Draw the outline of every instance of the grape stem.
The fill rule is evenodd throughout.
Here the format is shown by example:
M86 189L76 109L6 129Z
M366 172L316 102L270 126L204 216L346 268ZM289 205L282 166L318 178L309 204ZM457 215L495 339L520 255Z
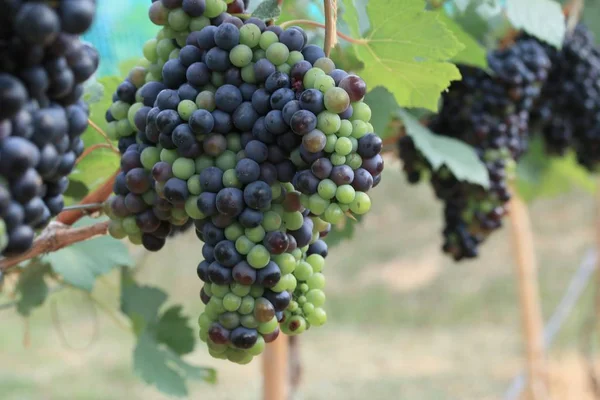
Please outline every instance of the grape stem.
M565 6L564 11L567 17L567 22L566 27L567 35L571 35L580 20L584 5L584 0L572 0Z
M326 28L326 24L319 23L311 20L303 19L299 19L297 20L292 20L284 22L280 26L284 29L290 26L299 25L304 25L318 27L322 28ZM369 40L365 39L359 39L353 38L340 32L336 31L336 36L341 38L351 43L361 45L369 44Z
M337 0L324 0L325 28L324 50L327 57L329 57L331 50L337 43Z
M108 144L113 150L118 152L118 150L114 145L106 133L95 123L90 119L88 119L88 124L102 136Z
M22 262L50 252L54 252L72 244L84 241L98 235L104 235L108 232L109 221L104 221L91 225L82 227L74 228L59 222L54 221L34 240L32 248L22 255L0 259L0 271L5 271Z
M63 211L82 210L96 210L100 208L102 208L104 203L99 202L99 203L80 204L76 204L71 206L67 206L63 208Z
M104 143L97 143L85 149L84 151L79 157L76 161L76 164L78 164L85 158L89 155L96 150L100 148L105 148L109 149L114 153L118 155L120 155L119 151L112 144Z

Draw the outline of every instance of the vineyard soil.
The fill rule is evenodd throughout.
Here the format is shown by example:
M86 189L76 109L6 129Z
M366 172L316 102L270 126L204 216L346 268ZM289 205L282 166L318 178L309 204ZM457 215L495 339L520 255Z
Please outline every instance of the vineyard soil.
M305 370L299 399L389 399L391 395L399 399L499 399L511 380L522 369L520 319L516 298L508 228L492 237L478 260L457 265L441 255L437 246L440 226L439 205L432 200L429 186L408 187L397 163L388 162L381 187L372 194L377 204L353 239L340 245L330 256L328 304L331 318L326 326L310 332L300 339ZM46 305L31 316L26 336L23 320L15 313L3 313L0 335L0 364L4 366L0 379L4 400L49 399L105 399L108 392L114 398L167 399L135 378L130 365L134 338L99 310L95 321L90 305L79 292L63 292L54 295ZM553 199L538 200L531 207L541 271L540 281L545 317L551 313L594 235L590 222L594 215L593 198L572 192ZM171 301L186 304L188 315L199 315L201 302L188 300L197 298L200 282L189 278L190 270L202 252L192 232L175 243L168 243L163 252L142 257L138 279L164 288L173 294ZM551 354L552 387L559 391L561 399L587 399L584 373L578 351L583 323L589 315L592 298L589 289L561 334ZM189 387L194 397L218 400L251 400L260 398L261 375L259 362L242 366L211 359L202 345L188 358L197 364L217 366L220 381L216 386L194 383ZM115 310L118 299L113 296L118 277L112 275L99 282L94 295ZM52 317L52 302L57 313L72 350L62 343L55 329Z

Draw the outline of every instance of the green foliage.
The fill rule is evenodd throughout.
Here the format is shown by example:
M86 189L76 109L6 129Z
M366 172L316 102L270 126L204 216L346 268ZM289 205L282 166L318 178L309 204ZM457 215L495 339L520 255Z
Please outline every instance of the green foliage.
M565 19L562 9L559 3L553 0L506 0L506 14L508 19L516 29L523 29L528 33L558 48L562 46L566 30Z
M435 171L444 165L448 167L453 174L457 179L479 185L485 188L489 188L489 178L487 170L485 166L479 158L472 147L461 141L448 137L435 134L422 124L405 110L400 109L398 112L400 117L404 123L406 129L406 133L413 139L415 146L427 159Z
M374 130L382 139L386 139L387 137L397 135L397 133L388 129L388 126L393 117L398 117L398 110L400 109L393 95L385 88L381 86L378 86L369 91L365 97L364 102L368 104L372 111L371 120Z
M452 61L456 63L469 65L484 69L488 68L486 55L487 51L475 38L468 33L456 22L448 16L445 12L440 10L438 13L440 21L449 29L464 46L464 49L462 50L452 58Z
M439 19L439 13L424 10L424 2L420 0L372 0L366 5L371 27L364 38L354 45L357 56L365 64L360 74L370 87L384 86L390 90L399 104L405 107L422 107L435 111L440 93L448 87L451 81L461 79L457 67L447 61L465 48ZM353 0L344 0L345 10L343 16L353 36L360 37L358 17Z
M265 0L258 5L251 15L253 17L259 18L265 21L272 20L276 20L281 14L281 10L277 0Z
M62 277L66 283L83 290L89 291L93 289L96 277L106 274L116 267L121 266L133 266L133 262L124 243L113 239L109 236L102 236L85 241L76 243L45 256L41 260L50 264L54 272ZM94 219L86 217L79 220L73 227L81 227L90 225L107 219L108 218Z
M556 157L548 156L545 152L543 142L538 135L530 142L528 153L520 161L517 167L517 188L520 194L527 202L540 197L553 197L569 191L576 187L592 193L595 191L596 186L593 178L585 168L578 164L575 155L572 151L562 157Z
M342 224L333 225L330 233L326 236L325 240L330 248L336 246L345 241L353 237L358 226L362 221L363 217L359 215L360 216L356 216L356 221L350 218L346 218Z
M50 271L49 264L35 260L27 264L20 273L16 288L16 292L18 295L18 301L16 305L17 312L23 316L29 316L33 309L41 306L44 302L48 294L48 287L44 278Z
M133 353L134 370L145 382L156 387L162 392L169 395L182 397L188 395L188 390L186 384L186 379L196 379L213 383L216 379L216 373L214 369L194 366L185 362L179 357L194 350L195 338L194 331L188 326L188 318L182 315L180 306L172 306L160 315L159 310L167 299L167 294L159 288L137 285L128 269L121 268L121 311L131 319L137 339L137 343Z

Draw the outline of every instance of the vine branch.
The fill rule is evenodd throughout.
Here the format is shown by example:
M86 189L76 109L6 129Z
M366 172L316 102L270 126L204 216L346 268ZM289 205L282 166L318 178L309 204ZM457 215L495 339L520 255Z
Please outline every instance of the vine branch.
M279 25L284 29L290 26L299 25L304 25L322 28L326 28L326 25L315 21L304 19L300 19L294 20L287 21ZM336 32L336 36L345 40L351 43L360 45L364 45L369 43L369 41L365 39L357 39L337 31Z
M324 0L325 27L325 31L324 50L327 57L329 57L331 50L337 43L337 0Z
M78 164L85 158L93 152L98 149L103 148L109 149L114 153L118 155L120 155L119 151L112 144L104 143L97 143L85 149L84 151L79 157L76 161L76 164Z
M34 241L32 248L24 254L0 260L0 271L4 271L22 262L47 253L56 251L75 243L87 240L95 236L107 234L109 221L103 221L93 225L76 228L72 228L62 223L56 222L52 222Z

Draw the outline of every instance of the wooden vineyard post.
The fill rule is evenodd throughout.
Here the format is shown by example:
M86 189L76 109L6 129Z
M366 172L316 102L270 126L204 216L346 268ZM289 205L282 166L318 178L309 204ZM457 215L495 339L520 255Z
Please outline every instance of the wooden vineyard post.
M287 400L289 393L288 352L289 354L289 339L286 335L280 334L276 340L266 346L263 356L263 392L264 390L263 400Z
M511 202L509 214L511 225L511 233L513 244L520 305L522 315L523 335L526 354L527 389L525 399L530 400L540 400L548 398L548 393L545 376L545 363L543 336L543 322L538 285L536 259L532 231L527 206L513 189L513 198Z

